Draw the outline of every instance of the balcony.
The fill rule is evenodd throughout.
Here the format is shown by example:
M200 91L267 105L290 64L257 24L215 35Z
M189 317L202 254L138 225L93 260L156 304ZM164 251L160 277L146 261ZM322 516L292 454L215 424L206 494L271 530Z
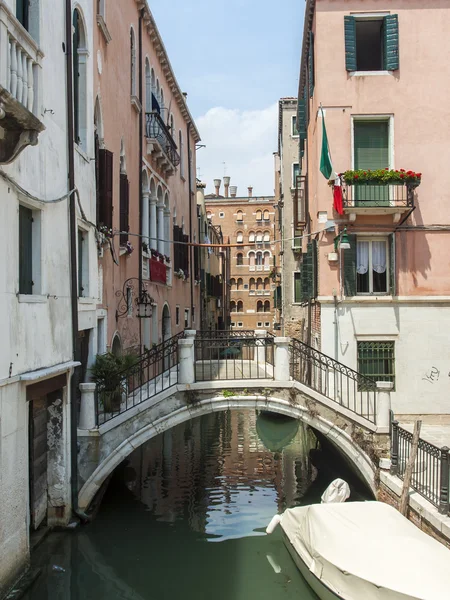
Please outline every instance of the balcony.
M0 138L2 142L0 146L0 164L7 164L12 162L27 145L36 145L38 141L38 136L45 128L39 117L40 109L39 97L41 78L41 62L43 55L35 41L19 22L4 1L0 0Z
M394 224L399 222L402 214L414 207L414 190L416 186L406 184L390 184L362 183L354 185L344 184L342 189L343 195L343 205L344 213L349 215L350 221L355 221L358 215L392 215Z
M146 127L147 149L147 154L152 156L156 161L159 168L168 176L172 175L180 163L180 157L177 151L177 147L172 137L171 133L158 112L154 111L146 114Z

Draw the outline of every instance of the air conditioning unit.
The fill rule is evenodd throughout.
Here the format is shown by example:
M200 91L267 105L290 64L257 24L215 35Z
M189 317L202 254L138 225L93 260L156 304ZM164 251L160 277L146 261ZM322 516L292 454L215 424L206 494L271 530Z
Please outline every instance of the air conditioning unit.
M275 330L281 330L281 324L279 323L274 323L273 328Z

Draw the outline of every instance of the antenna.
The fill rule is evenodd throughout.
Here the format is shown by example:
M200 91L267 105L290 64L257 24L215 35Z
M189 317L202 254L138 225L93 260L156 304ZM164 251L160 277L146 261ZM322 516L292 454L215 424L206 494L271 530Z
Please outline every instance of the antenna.
M222 164L224 165L224 173L223 173L225 177L227 174L227 168L225 160Z

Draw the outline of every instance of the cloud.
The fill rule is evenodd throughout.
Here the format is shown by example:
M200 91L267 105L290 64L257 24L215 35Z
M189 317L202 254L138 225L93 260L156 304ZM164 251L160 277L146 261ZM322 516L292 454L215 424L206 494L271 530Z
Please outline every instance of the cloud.
M195 120L205 146L197 152L197 164L200 179L207 184L206 193L214 192L213 178L223 178L225 166L227 175L231 176L231 185L238 185L238 195L247 196L247 186L253 186L253 195L274 195L274 164L273 153L277 148L278 104L276 103L266 108L246 111L216 107L209 109L206 114Z

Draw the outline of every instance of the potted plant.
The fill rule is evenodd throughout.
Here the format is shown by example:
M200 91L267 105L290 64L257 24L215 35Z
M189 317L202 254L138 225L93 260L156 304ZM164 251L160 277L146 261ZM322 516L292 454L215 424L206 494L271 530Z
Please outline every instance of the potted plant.
M108 352L109 353L97 355L94 363L90 369L91 380L96 383L100 402L106 412L119 412L122 399L122 394L127 390L126 381L126 371L134 366L137 361L137 355L133 353L118 355Z
M421 182L422 173L418 173L410 170L400 169L392 169L387 168L374 170L368 169L348 170L338 175L347 185L402 185L406 184L409 188L414 188L419 186ZM329 186L334 186L335 179L329 181Z

